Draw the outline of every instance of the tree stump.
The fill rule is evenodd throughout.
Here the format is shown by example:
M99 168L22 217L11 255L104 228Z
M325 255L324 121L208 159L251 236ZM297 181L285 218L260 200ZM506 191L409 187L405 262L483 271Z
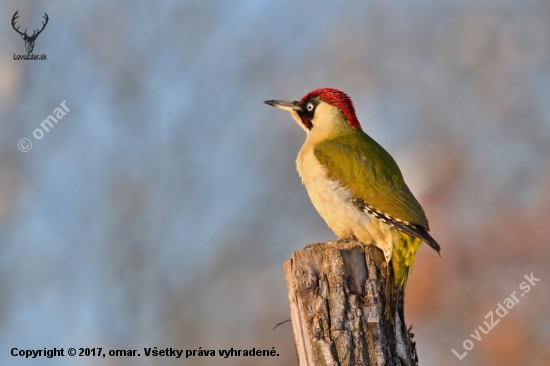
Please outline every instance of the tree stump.
M303 250L294 252L291 259L283 264L290 303L291 318L296 348L300 366L349 365L417 365L417 360L415 344L412 340L413 334L402 325L399 316L395 315L395 325L391 322L389 301L386 302L387 268L382 251L372 245L366 247L357 241L341 240L339 241L309 245Z

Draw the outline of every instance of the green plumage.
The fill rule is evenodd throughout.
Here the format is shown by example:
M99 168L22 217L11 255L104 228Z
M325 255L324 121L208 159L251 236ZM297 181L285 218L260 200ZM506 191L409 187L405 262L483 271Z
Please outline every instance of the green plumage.
M361 199L380 211L396 219L419 225L428 229L428 221L422 208L405 183L399 168L391 155L369 136L361 130L356 130L319 143L314 148L315 156L326 169L329 178L339 183L350 190L356 198Z

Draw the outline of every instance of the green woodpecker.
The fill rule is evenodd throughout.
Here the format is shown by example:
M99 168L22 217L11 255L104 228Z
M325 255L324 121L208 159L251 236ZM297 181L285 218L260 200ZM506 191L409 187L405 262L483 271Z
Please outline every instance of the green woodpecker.
M428 221L422 208L409 189L398 166L389 153L361 129L352 101L347 94L332 88L321 88L308 93L299 101L268 100L266 104L288 111L307 134L306 140L297 157L297 169L314 207L339 238L355 238L366 245L375 245L383 251L393 286L387 286L393 321L397 311L401 319L401 324L405 327L404 312L404 288L417 251L423 241L439 252L441 247L428 233Z

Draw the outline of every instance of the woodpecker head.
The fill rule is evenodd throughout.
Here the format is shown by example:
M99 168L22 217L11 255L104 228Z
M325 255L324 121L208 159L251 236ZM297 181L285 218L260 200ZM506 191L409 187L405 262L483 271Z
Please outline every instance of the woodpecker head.
M308 137L312 135L322 138L326 138L336 133L352 130L357 130L361 128L358 120L355 114L355 110L352 102L349 96L343 92L333 88L319 88L308 93L299 101L290 101L270 100L263 102L269 105L288 111L300 126L308 133Z

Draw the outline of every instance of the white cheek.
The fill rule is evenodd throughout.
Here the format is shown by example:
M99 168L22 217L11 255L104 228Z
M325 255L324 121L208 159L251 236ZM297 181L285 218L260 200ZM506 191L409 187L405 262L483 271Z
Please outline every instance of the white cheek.
M316 109L313 122L316 127L320 126L322 128L332 128L336 122L345 122L342 117L338 109L338 108L325 103L320 103Z

